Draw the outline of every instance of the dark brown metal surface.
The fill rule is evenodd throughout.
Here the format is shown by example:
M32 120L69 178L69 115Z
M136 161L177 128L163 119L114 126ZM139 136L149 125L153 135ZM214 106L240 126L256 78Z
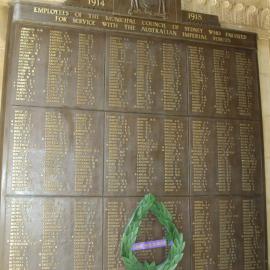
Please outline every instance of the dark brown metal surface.
M124 270L120 255L119 245L123 230L137 204L144 194L152 192L168 207L179 230L183 231L186 244L184 259L177 270L266 270L265 190L264 185L263 152L256 49L256 35L206 26L171 23L178 20L178 1L166 1L166 15L158 1L141 1L137 10L135 1L125 1L123 6L117 1L83 1L79 4L89 8L19 4L15 5L11 31L11 42L8 69L1 199L1 257L4 270L63 270ZM138 242L165 238L163 230L151 213L142 223ZM139 260L162 262L165 258L168 250L136 251Z
M105 185L104 192L108 195L133 196L145 194L149 192L160 195L183 195L188 194L188 166L188 155L187 151L188 137L187 118L170 117L136 114L130 114L108 113L106 116L105 154L105 173L104 177Z
M42 195L46 194L71 195L93 195L98 196L102 195L103 163L103 129L104 113L101 112L79 111L64 109L50 109L16 106L11 112L10 131L9 160L7 178L7 190L8 194L25 194Z
M28 27L22 25L18 25L15 30L15 36L21 41L14 44L14 50L13 69L11 74L12 84L12 92L11 94L12 104L21 105L59 107L71 107L83 109L103 109L104 87L104 65L105 35L100 33L82 32L39 27L35 25Z
M17 198L7 198L6 205L7 209L6 216L6 238L4 248L4 263L1 265L2 269L17 269L21 268L30 269L54 269L58 270L67 269L102 269L102 253L100 252L102 248L102 199L90 198L85 199L79 198L27 198L29 197Z
M196 197L191 199L192 223L192 269L250 269L251 266L255 269L265 269L263 254L265 254L265 239L262 227L265 222L265 218L260 208L265 203L260 198L220 197L221 198L201 197Z
M260 128L258 123L249 121L240 120L219 120L200 118L190 118L190 137L191 165L190 170L191 192L194 194L225 194L230 195L235 194L251 195L263 193L263 181L258 181L258 179L263 179L262 164L262 152Z
M176 114L187 114L187 78L186 45L172 41L142 37L131 37L110 35L107 46L108 58L106 63L108 76L107 79L106 95L107 101L106 108L110 110L139 112L167 113Z
M188 52L188 62L190 85L189 98L190 96L189 113L195 115L203 115L211 117L242 118L251 118L255 120L260 119L259 100L258 89L256 59L256 53L253 51L234 49L223 47L216 47L190 44L187 48Z
M181 13L181 21L184 23L188 23L194 25L202 25L215 26L220 27L219 18L218 16L214 15L205 14L201 13L193 12L182 10Z
M211 27L196 25L190 25L190 23L181 23L169 21L165 21L155 16L155 9L148 13L141 12L142 17L133 13L129 16L128 12L123 15L118 15L117 12L112 13L102 12L98 9L92 8L93 9L71 8L60 5L49 6L40 4L36 5L24 4L17 3L14 8L13 19L14 22L22 22L32 24L33 20L37 24L44 24L51 27L56 26L68 27L79 30L85 29L87 30L91 29L103 32L112 32L112 31L134 35L139 34L178 40L191 40L199 42L230 46L243 47L253 49L257 48L257 38L256 34L248 32L242 32L229 29L225 29L218 27ZM126 6L128 1L122 0L121 5ZM149 3L153 0L142 0Z

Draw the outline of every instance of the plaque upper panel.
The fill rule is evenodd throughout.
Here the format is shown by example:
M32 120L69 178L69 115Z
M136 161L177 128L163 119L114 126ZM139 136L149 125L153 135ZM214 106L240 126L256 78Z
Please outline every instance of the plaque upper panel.
M189 113L193 115L199 115L219 117L246 118L260 120L259 97L257 75L257 65L255 52L246 50L240 50L222 47L215 47L191 44L187 46L189 77Z
M68 31L33 27L17 27L16 32L20 37L19 42L15 44L14 56L12 64L10 87L14 89L11 93L11 103L18 105L69 107L87 109L103 109L120 111L179 114L184 115L188 114L201 116L255 119L260 119L259 97L257 77L256 57L253 51L203 45L188 44L180 42L142 37L134 37L109 35L106 43L104 35L96 33ZM106 77L106 96L103 90Z
M104 83L104 66L105 38L103 34L87 32L78 32L52 28L17 26L15 34L19 36L19 40L14 46L14 52L11 73L11 103L18 105L44 106L57 107L72 107L86 109L103 109Z
M122 36L117 36L111 35L108 39L107 49L108 53L107 66L106 103L106 108L110 110L128 111L181 114L187 114L187 72L186 49L185 45L178 42L146 38L133 38Z

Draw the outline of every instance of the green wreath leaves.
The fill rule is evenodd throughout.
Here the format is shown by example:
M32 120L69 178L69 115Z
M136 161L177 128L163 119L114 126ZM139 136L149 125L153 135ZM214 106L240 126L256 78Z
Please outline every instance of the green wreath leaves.
M125 229L121 242L121 254L126 270L174 270L182 259L184 254L183 251L184 251L185 243L183 239L183 234L179 232L173 222L172 217L166 208L164 204L157 201L154 195L148 194L141 200L138 206L134 212L128 224ZM146 217L150 210L156 217L160 223L165 229L166 233L166 237L167 243L173 242L167 258L162 264L156 265L155 263L141 262L137 259L132 250L132 246L136 241L139 231L142 220Z

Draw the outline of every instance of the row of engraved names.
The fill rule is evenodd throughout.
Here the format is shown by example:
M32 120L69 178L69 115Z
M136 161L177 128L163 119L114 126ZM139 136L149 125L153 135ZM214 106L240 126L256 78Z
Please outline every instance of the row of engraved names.
M48 109L15 107L12 111L11 116L7 178L8 193L27 194L70 194L103 195L103 188L106 195L140 195L150 192L162 195L197 194L262 194L264 187L261 150L260 123L243 120L229 120L179 117L171 116L166 117L143 114L91 112L61 109Z
M88 109L104 109L120 111L125 111L204 115L259 119L259 99L256 52L247 50L165 40L141 37L118 36L110 35L106 38L104 34L87 32L77 32L52 29L28 27L22 27L18 29L20 39L15 48L11 72L10 86L13 90L11 100L12 104L25 105L81 108Z
M87 199L77 198L7 198L7 206L5 228L6 233L4 269L26 267L30 270L45 269L64 269L71 270L102 269L102 262L105 269L122 269L123 265L120 254L120 241L125 227L139 200L139 198L105 198L104 200L96 198ZM201 269L218 270L227 269L236 270L264 270L265 256L265 240L266 236L263 211L264 203L262 199L240 198L202 198L190 199L190 204L188 198L162 197L160 199L171 213L177 228L183 233L186 244L183 260L177 270L196 270ZM141 230L137 241L143 241L164 238L163 230L151 214L141 223ZM136 252L138 259L159 262L165 259L166 250L153 250Z

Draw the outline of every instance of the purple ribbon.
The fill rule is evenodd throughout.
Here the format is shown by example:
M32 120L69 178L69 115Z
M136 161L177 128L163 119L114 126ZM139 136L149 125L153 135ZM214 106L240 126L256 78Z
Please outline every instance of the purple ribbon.
M130 249L133 251L145 250L154 249L158 248L167 247L167 243L166 239L161 239L163 240L157 240L145 242L141 242L133 244L132 248ZM173 245L173 241L172 240L169 244L169 246L171 246Z

